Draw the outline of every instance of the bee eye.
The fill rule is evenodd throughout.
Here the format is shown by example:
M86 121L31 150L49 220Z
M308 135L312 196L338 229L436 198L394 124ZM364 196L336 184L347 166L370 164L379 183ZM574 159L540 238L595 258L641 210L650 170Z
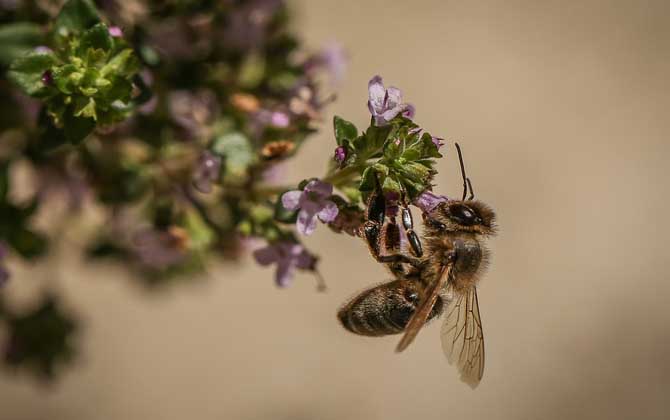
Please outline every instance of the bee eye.
M449 207L450 216L453 220L462 225L469 226L476 224L481 219L468 207L464 205L460 204L456 204Z

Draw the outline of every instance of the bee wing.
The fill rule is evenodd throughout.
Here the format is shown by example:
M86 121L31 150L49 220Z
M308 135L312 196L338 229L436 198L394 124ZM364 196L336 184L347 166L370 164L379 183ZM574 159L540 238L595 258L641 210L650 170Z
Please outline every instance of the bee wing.
M422 327L426 322L435 304L438 295L444 284L449 277L452 265L448 264L443 266L440 274L428 287L425 291L423 300L419 304L415 312L410 319L405 329L405 333L396 348L396 352L400 352L407 348L413 341Z
M461 374L461 380L468 384L474 389L479 383L483 375L485 359L483 333L479 309L476 288L472 287L465 293L456 294L456 299L449 303L446 317L441 330L441 338L443 350L450 364L455 364ZM449 292L454 293L453 289Z

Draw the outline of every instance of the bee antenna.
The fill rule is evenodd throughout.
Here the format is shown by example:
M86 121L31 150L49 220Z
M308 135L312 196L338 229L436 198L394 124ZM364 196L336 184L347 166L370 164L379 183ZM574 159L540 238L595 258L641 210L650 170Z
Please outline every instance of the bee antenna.
M467 183L470 193L468 200L473 200L475 196L474 193L473 188L471 183L470 178L466 178Z
M465 201L468 191L468 187L470 187L470 193L471 191L470 199L474 198L474 195L472 191L471 184L469 179L466 175L462 153L459 143L454 143L457 150L459 159L460 166L463 182L463 188L462 201Z

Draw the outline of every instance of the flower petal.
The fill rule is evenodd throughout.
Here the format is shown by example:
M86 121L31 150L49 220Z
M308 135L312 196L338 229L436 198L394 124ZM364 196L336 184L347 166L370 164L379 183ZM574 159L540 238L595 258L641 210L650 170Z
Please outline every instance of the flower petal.
M278 287L287 287L290 283L293 276L294 267L293 266L293 262L290 260L280 260L277 266L275 274L275 281Z
M393 87L389 87L386 92L386 96L385 107L387 109L394 108L401 104L402 104L402 95L401 91L397 88Z
M310 270L314 269L316 262L316 258L303 248L301 252L295 259L295 264L297 268Z
M288 114L284 112L280 111L274 111L270 117L270 121L273 126L281 128L285 128L289 126L290 124L290 118Z
M304 192L297 190L292 190L294 191L289 191L283 194L281 198L283 207L288 210L292 211L297 210L300 206L300 200Z
M418 207L425 213L429 213L433 211L440 203L448 201L448 197L441 195L437 195L430 191L424 191L414 200L414 204Z
M315 213L302 209L298 215L296 226L299 232L304 235L311 235L314 231L316 227L316 222Z
M323 182L319 180L311 180L305 187L304 191L309 192L316 193L320 197L325 198L331 196L333 191L333 187L331 184Z
M382 80L381 76L377 75L370 80L368 84L369 98L369 106L373 114L382 112L386 93Z
M321 221L325 223L329 223L333 221L337 216L339 210L337 206L334 202L330 201L325 201L322 210L318 213L318 217Z
M279 259L279 254L276 246L269 245L264 248L258 249L253 252L253 256L257 263L261 265L266 266L278 261Z
M411 104L407 104L405 111L403 111L402 115L407 118L411 119L414 118L416 111L415 107Z
M396 117L398 114L406 110L407 106L405 104L401 104L393 108L385 110L382 114L382 117L387 121L389 121Z

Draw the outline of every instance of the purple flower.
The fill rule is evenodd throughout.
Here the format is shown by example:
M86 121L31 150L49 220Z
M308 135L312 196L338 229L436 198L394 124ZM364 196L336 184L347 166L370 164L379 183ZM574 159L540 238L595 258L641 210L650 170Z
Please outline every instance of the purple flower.
M339 42L333 41L324 46L324 48L318 53L313 55L307 59L303 65L304 70L308 75L312 75L320 69L324 69L328 73L331 85L336 86L343 80L347 70L348 62L347 52Z
M294 211L300 209L297 220L297 228L299 232L305 235L309 235L313 233L316 227L316 217L325 223L332 222L336 217L339 211L337 205L328 198L332 195L333 186L318 180L311 180L305 187L303 191L297 190L285 192L282 196L282 206L288 210Z
M53 75L51 71L52 70L47 70L42 74L41 79L44 85L49 86L53 85Z
M441 203L449 201L448 197L441 195L437 195L430 191L426 190L417 197L414 201L414 205L418 207L425 213L430 213Z
M387 124L399 114L408 110L409 105L402 103L402 98L401 91L394 87L385 88L383 84L381 76L376 75L370 80L368 85L369 95L368 107L373 117L376 126L382 126Z
M287 128L290 124L290 116L286 112L280 111L272 111L265 109L261 109L255 113L254 118L259 125L264 126L272 126L278 128Z
M279 242L254 251L253 256L258 263L265 266L275 263L277 264L277 269L275 275L276 284L280 287L284 287L288 286L293 275L295 268L314 270L316 262L316 258L304 249L302 245L292 242Z
M343 146L338 146L335 150L334 156L334 160L341 166L342 166L347 156L347 152L345 147Z
M199 159L193 175L193 186L199 191L203 193L209 193L212 189L212 183L218 180L220 174L221 164L221 157L214 154L207 150L205 150L201 155Z
M123 36L123 33L120 27L116 26L112 26L108 28L108 33L109 31L110 36L119 38Z
M7 253L7 248L4 242L0 241L0 287L2 287L8 280L10 276L9 272L8 272L4 266L3 261L6 256L7 256L8 252Z
M407 118L410 119L411 119L415 116L416 110L413 104L407 104L407 106L406 110L402 112L402 116Z

